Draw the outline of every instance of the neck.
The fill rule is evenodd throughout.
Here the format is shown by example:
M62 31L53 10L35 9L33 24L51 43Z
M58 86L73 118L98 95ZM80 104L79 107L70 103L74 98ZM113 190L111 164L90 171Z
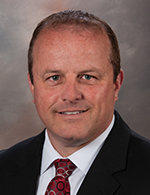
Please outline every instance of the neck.
M68 143L64 142L66 143L59 142L57 142L55 141L54 143L52 139L50 139L51 143L57 152L63 157L67 157L69 156L83 147L89 143L85 144L79 144L73 145L72 140L70 144L67 142Z
M51 143L56 151L63 157L67 157L74 153L75 152L79 150L88 144L95 139L93 137L93 140L88 141L84 142L82 138L82 140L68 140L68 139L66 140L62 139L64 140L53 139L53 138L49 133L47 130L48 134L48 136Z

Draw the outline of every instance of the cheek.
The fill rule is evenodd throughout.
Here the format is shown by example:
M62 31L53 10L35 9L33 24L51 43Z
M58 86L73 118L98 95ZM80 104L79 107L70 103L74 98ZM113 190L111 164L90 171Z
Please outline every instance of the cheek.
M97 86L92 86L89 88L84 90L84 93L86 98L85 99L89 100L89 101L94 103L92 104L95 104L100 101L104 99L105 95L105 89L103 87Z
M111 103L113 105L115 101L115 93L113 89L113 86L112 85L108 86L110 85L103 85L99 86L94 86L90 88L87 91L85 88L85 93L84 93L86 98L84 99L86 99L94 105L94 107L103 107L103 106L105 107L109 105L110 107Z
M35 88L35 95L34 97L36 106L39 107L40 110L45 110L50 108L51 107L58 101L59 97L60 90L48 89L41 86L42 87Z

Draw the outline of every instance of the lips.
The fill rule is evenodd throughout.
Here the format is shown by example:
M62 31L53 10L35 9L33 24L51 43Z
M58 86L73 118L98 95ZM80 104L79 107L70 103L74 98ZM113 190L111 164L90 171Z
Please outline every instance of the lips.
M84 110L80 111L69 111L59 112L60 114L69 115L74 115L86 112L88 110Z

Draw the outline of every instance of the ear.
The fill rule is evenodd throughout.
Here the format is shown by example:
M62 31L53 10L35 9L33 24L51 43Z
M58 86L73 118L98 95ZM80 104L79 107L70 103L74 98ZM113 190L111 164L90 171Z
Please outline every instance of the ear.
M124 76L123 70L121 69L119 74L118 75L116 80L114 84L115 90L115 101L119 100L118 99L118 96L121 86L123 82Z
M31 81L29 73L28 74L28 82L30 89L31 92L33 96L33 103L35 103L34 96L34 86Z

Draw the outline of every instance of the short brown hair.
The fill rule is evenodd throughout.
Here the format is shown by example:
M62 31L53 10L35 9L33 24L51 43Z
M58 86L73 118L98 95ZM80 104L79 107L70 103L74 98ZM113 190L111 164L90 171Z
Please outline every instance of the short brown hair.
M47 17L39 23L33 33L32 39L31 39L28 52L28 70L32 84L34 83L32 68L33 64L33 50L34 44L38 36L41 31L47 28L51 28L55 29L59 28L64 25L75 25L83 27L86 27L87 29L96 28L106 33L110 41L111 49L109 60L113 67L114 73L114 82L115 82L117 77L120 72L120 67L121 69L120 62L120 53L118 43L116 36L114 32L108 24L100 19L94 15L80 10L75 11L73 10L66 10L68 11L64 11L56 13L55 13Z

